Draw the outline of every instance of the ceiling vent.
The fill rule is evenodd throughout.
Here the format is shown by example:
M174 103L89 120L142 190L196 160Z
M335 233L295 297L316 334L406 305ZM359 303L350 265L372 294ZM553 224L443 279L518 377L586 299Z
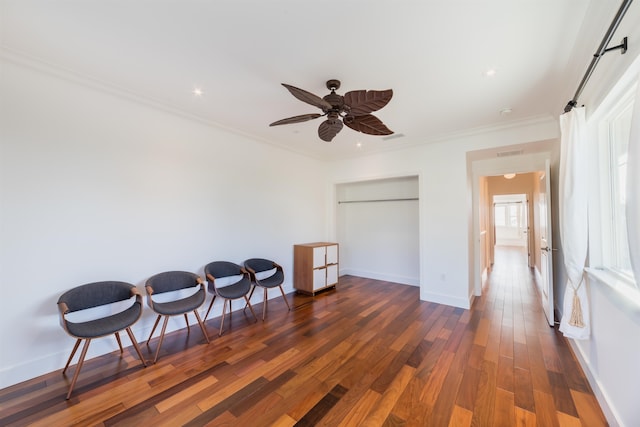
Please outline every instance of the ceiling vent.
M524 150L520 149L521 150L516 150L499 152L497 153L497 157L505 157L519 155L524 153Z

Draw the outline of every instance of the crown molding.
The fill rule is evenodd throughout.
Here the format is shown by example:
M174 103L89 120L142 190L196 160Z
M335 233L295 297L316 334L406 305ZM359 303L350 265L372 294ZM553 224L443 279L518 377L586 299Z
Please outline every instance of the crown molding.
M195 114L157 99L114 84L41 59L5 46L0 46L0 59L85 87L136 103L210 127L233 134L305 157L327 162L364 157L449 141L494 133L516 128L556 123L558 121L550 115L540 115L498 124L490 125L444 133L433 137L415 138L408 137L408 141L383 147L377 147L372 149L349 153L342 153L339 159L316 152L312 153L254 135L236 128L229 127L203 116Z
M244 131L221 124L209 118L189 112L185 110L149 96L140 94L123 87L114 84L35 57L4 46L0 46L0 60L8 62L88 88L126 100L140 104L150 108L170 114L210 127L240 136L300 155L307 157L314 157L300 150L296 150L288 146L279 144Z

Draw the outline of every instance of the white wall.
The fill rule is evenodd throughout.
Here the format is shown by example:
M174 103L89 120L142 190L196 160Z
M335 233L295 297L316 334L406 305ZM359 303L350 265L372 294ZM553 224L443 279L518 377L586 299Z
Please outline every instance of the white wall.
M342 184L337 186L337 240L340 244L340 267L341 273L417 286L419 285L419 243L418 176L411 176Z
M473 248L471 241L473 233L472 214L472 178L467 172L466 152L484 148L544 140L557 137L558 130L556 120L550 119L533 122L516 127L488 130L471 135L464 135L444 141L355 159L346 159L330 165L330 181L340 183L397 176L419 175L420 276L420 299L466 308L469 308L473 297L473 270L468 267L473 265ZM336 211L332 220L335 224Z
M640 304L636 299L635 303L603 281L597 279L597 272L588 277L587 284L591 321L591 339L582 341L570 340L574 350L583 366L611 426L637 426L640 419L640 408L637 397L637 388L640 381L640 369L639 365L640 345Z
M136 284L144 294L143 282L154 273L176 269L201 273L205 264L216 259L240 262L255 256L271 258L282 264L287 274L285 291L292 291L293 243L326 239L326 180L322 163L224 131L7 61L1 63L0 101L0 282L2 289L0 373L0 388L63 367L74 340L66 335L59 325L56 302L59 295L70 288L91 281L120 280ZM140 342L148 335L153 317L148 309L133 330ZM115 339L105 339L92 342L89 357L116 349ZM171 329L184 328L183 318L169 323ZM212 316L219 316L222 304L216 304Z

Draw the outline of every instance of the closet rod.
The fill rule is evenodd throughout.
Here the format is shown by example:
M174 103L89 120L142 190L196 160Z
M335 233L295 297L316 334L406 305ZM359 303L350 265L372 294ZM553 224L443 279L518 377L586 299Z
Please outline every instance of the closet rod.
M382 199L360 200L356 200L338 201L338 204L347 203L362 203L381 202L385 202L406 201L412 201L419 200L419 198L397 198L393 199Z
M581 93L592 74L601 57L607 52L612 50L621 49L622 54L626 53L627 49L627 37L624 38L621 44L610 48L606 47L609 43L631 3L633 0L623 0L623 1L618 11L601 42L601 43L581 81L579 86L572 100L568 102L564 109L564 113L569 112L577 105L577 101Z

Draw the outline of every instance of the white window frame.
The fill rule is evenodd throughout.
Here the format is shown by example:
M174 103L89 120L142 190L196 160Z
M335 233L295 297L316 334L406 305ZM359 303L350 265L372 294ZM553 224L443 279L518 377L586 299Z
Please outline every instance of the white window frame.
M617 223L614 211L615 209L614 194L612 194L612 183L618 176L613 163L612 153L614 144L611 126L613 121L620 118L624 113L632 114L637 83L628 88L597 125L599 127L598 136L599 161L597 177L600 185L599 197L601 246L599 261L599 266L616 276L631 286L637 287L629 265L629 270L625 271L619 268L617 260L619 247L615 238L620 237L620 233L616 233ZM622 245L626 245L628 251L626 227L622 235Z
M624 76L593 113L587 119L589 159L589 188L596 189L589 194L589 249L587 274L599 282L611 287L618 298L623 304L633 307L633 311L640 311L640 284L636 282L632 274L626 274L610 266L612 249L609 238L612 228L612 218L607 207L611 202L611 194L609 181L611 162L609 139L609 121L621 113L626 105L633 101L638 83L638 72L635 71Z

